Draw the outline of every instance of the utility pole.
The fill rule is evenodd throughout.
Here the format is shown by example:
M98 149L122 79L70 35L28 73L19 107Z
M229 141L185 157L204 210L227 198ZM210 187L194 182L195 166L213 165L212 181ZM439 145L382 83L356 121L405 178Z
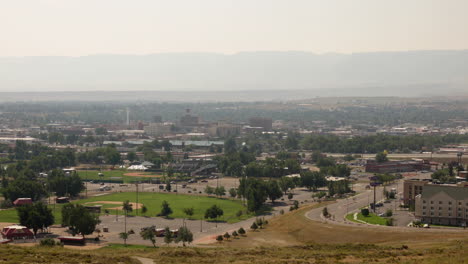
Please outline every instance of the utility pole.
M376 211L376 185L374 185L374 195L373 193L374 197L373 208L374 214Z
M136 185L136 216L138 216L138 182L134 185Z

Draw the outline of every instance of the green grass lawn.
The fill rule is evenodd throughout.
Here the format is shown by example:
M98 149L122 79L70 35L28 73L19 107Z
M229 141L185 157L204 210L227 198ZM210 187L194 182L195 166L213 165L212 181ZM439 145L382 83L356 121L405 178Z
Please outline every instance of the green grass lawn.
M367 216L361 215L363 214L359 212L357 216L357 219L365 222L370 224L379 225L387 225L387 219L379 216L373 213L370 213L369 216ZM346 217L347 220L360 223L359 221L355 221L353 215L355 214L353 213L349 214Z
M202 219L207 208L215 204L219 206L224 211L224 215L218 220L234 223L249 218L253 214L244 214L240 217L236 217L236 213L241 210L246 210L239 200L221 199L213 197L184 195L180 194L156 193L139 193L139 197L138 202L145 205L148 210L145 216L155 216L160 212L162 201L166 200L173 211L172 218L185 218L186 216L183 212L184 208L194 207L194 215L190 218L195 219ZM131 202L136 202L136 192L125 192L123 193L116 193L75 201L73 203L83 204L91 202L106 201L115 201L120 204L102 204L102 214L105 209L119 207L121 202L128 200ZM0 211L0 222L10 222L14 223L18 222L17 214L15 209L9 209ZM49 206L54 210L56 223L61 223L61 212L62 204L57 204L54 209L54 205ZM122 211L113 210L109 210L111 214L122 214ZM137 215L135 210L128 215ZM139 216L141 214L139 209Z
M145 177L126 176L123 174L135 172L136 171L130 171L124 170L118 169L120 170L104 170L100 172L101 171L95 170L89 170L77 171L78 175L84 180L103 180L107 181L112 180L119 180L116 178L120 178L123 182L127 183L138 180L139 181L147 181L151 178ZM141 172L142 174L149 175L154 175L154 178L158 178L162 175L156 174L158 173L145 172ZM97 175L101 172L104 176L101 177Z

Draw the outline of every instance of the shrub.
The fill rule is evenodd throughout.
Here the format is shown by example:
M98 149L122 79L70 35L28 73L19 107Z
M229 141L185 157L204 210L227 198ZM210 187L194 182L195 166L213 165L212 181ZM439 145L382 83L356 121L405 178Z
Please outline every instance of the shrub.
M280 213L282 215L285 213L283 208L282 210L281 208Z
M328 218L330 215L328 211L328 208L326 207L324 207L322 211L323 216Z
M233 237L236 238L238 237L238 235L237 231L233 231L232 234Z
M394 221L393 218L390 218L386 219L386 225L389 226L393 226L394 225Z
M256 229L257 231L258 227L256 223L254 222L251 226L250 228L255 231Z
M367 215L368 217L370 213L368 208L363 208L362 207L361 212L362 215L367 217Z
M243 214L243 211L241 210L239 210L236 214L236 215L239 219Z
M299 202L298 201L294 201L294 209L298 209L299 207Z
M387 217L391 217L393 215L393 211L391 209L387 209L385 215Z
M51 238L45 238L40 241L40 246L46 246L50 247L58 245L62 245L61 244L60 242L55 242L55 240Z

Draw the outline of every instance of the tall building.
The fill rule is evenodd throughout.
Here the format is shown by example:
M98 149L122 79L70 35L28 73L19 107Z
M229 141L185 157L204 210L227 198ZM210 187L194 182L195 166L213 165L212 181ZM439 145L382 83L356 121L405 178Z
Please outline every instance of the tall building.
M249 125L252 127L261 127L266 131L271 131L272 129L272 123L273 123L271 118L255 117L249 119Z
M186 113L185 115L181 117L180 122L181 125L184 126L197 126L199 123L199 117L190 114L190 109L186 109Z

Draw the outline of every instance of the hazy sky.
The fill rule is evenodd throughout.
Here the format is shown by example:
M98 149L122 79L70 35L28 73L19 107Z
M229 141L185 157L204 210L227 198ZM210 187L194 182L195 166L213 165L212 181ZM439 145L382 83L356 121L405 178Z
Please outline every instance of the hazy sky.
M184 0L0 0L0 56L57 55L77 56L103 53L122 54L142 54L164 52L209 52L232 53L243 51L278 50L297 50L321 53L328 52L345 52L388 51L432 49L468 49L468 0Z

